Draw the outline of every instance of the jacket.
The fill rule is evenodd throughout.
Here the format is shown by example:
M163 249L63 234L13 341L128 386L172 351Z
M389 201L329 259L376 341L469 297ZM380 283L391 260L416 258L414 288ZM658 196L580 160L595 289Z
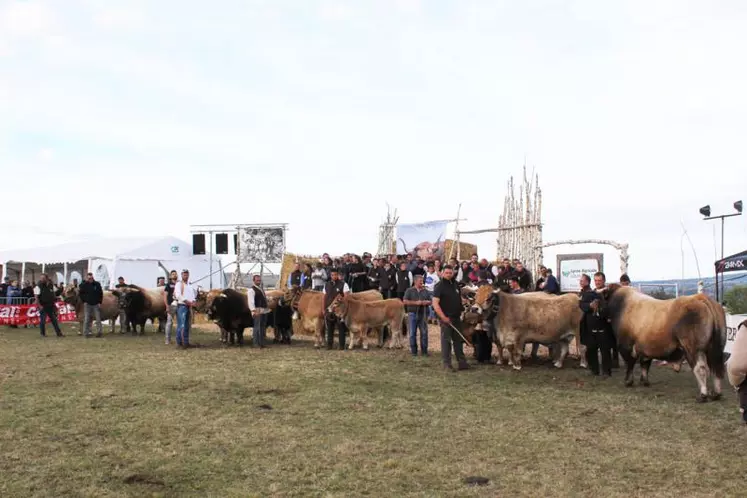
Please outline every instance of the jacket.
M79 286L79 295L82 302L91 305L98 305L102 303L103 299L103 291L99 282L94 280L93 282L84 281Z

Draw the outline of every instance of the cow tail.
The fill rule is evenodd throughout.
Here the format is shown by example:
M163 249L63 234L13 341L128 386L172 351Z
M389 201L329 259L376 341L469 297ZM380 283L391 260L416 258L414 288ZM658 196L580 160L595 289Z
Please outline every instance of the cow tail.
M716 378L721 379L725 376L725 372L724 347L725 347L724 335L719 324L719 320L713 315L711 335L708 346L707 357L707 363L711 372ZM715 314L714 309L711 314Z

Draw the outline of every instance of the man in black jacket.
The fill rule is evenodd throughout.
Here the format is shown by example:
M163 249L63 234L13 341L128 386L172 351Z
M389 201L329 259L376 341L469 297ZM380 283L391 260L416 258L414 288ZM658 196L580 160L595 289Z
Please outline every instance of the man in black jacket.
M435 287L432 300L432 305L441 322L441 344L443 367L448 370L453 370L451 359L451 350L453 345L454 354L457 358L459 370L470 369L463 351L463 340L461 332L461 316L463 309L461 294L453 278L454 274L453 269L447 264L443 269L442 278Z
M95 281L92 273L88 273L84 282L79 285L79 295L81 300L84 304L84 335L88 338L92 337L91 330L91 322L94 317L96 321L97 331L96 337L102 337L102 328L100 306L103 300L103 291L99 282Z
M40 333L42 337L46 337L45 328L45 323L48 316L58 337L64 337L57 321L57 311L55 303L56 299L54 286L48 278L46 274L42 274L39 283L34 289L34 294L36 298L36 303L39 308L40 324Z
M340 295L346 295L350 293L350 289L347 283L340 279L338 271L333 269L331 273L331 280L325 284L323 302L325 323L327 339L327 349L333 349L334 335L335 326L337 326L339 333L339 349L344 351L345 347L347 329L343 321L338 319L336 315L328 311L335 298Z
M611 355L614 339L614 335L606 318L599 312L600 292L605 288L605 275L601 272L597 272L594 276L595 289L591 289L588 285L588 275L582 275L582 290L580 306L584 313L583 320L584 327L582 331L586 338L585 343L582 336L582 341L587 345L586 358L589 368L594 375L604 375L611 376L612 360ZM601 353L601 373L598 353Z

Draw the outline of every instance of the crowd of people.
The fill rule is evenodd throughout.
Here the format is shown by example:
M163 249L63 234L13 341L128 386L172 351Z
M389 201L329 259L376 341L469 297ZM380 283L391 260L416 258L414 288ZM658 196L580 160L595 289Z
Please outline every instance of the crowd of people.
M297 263L285 282L289 288L296 287L335 294L354 293L374 289L379 291L385 299L396 298L402 300L406 308L411 355L428 355L428 323L440 324L444 368L451 369L451 349L458 360L458 369L469 368L463 352L464 338L461 333L462 298L460 289L466 286L491 285L497 289L514 294L529 292L545 292L551 294L560 294L560 286L551 269L541 266L536 281L521 260L504 258L496 265L474 254L464 262L452 257L445 265L437 258L421 259L409 254L375 258L368 252L361 255L349 254L333 259L326 252L317 263ZM588 275L581 276L580 306L584 314L581 333L582 343L587 346L586 361L594 375L611 375L611 369L617 367L619 363L614 335L608 322L597 310L598 292L606 286L606 277L601 271L593 276L594 288L591 287L592 277ZM345 343L345 326L330 313L325 314L327 345L331 350L335 328L339 329L340 345ZM492 347L488 341L490 350L477 353L479 361L489 361ZM531 356L536 359L540 344L533 344ZM621 275L621 285L631 285L627 275ZM601 352L601 366L598 358ZM326 299L331 302L333 295Z

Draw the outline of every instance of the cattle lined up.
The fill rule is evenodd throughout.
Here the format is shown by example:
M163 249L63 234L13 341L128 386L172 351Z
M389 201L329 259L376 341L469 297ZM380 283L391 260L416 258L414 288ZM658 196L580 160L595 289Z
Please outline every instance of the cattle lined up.
M369 348L371 338L381 348L389 335L388 348L402 348L407 329L406 300L385 297L377 289L353 293L334 273L334 278L320 291L294 286L286 290L230 289L198 291L190 309L204 314L220 328L222 343L244 345L244 330L254 327L260 316L274 331L276 343L290 344L294 320L299 333L313 336L316 348L324 346L332 347L335 328L339 328L339 349ZM721 382L725 374L724 349L726 325L724 309L712 299L702 294L669 300L658 300L629 287L612 284L594 290L594 298L588 308L610 327L626 369L625 386L632 386L634 365L641 365L640 385L649 386L649 370L652 360L659 359L679 364L683 359L689 363L698 384L697 401L721 398ZM493 344L497 349L495 364L502 365L505 358L515 370L520 370L526 343L541 344L549 347L555 368L562 368L571 342L575 339L584 366L583 320L585 312L577 294L557 295L543 292L512 293L485 283L456 288L462 305L457 313L447 312L446 293L436 291L426 304L436 310L443 329L454 329L463 342L473 344L478 361L491 361ZM135 334L143 334L146 320L158 321L161 333L171 310L166 288L145 289L134 285L126 285L112 291L104 291L99 305L101 320L110 320L114 333L116 317L125 316L119 332L124 333L126 325ZM78 288L71 286L64 292L64 300L75 307L82 320L85 301ZM252 306L247 296L261 291L263 308ZM446 271L439 287L452 285ZM708 376L712 379L713 391L708 391Z

